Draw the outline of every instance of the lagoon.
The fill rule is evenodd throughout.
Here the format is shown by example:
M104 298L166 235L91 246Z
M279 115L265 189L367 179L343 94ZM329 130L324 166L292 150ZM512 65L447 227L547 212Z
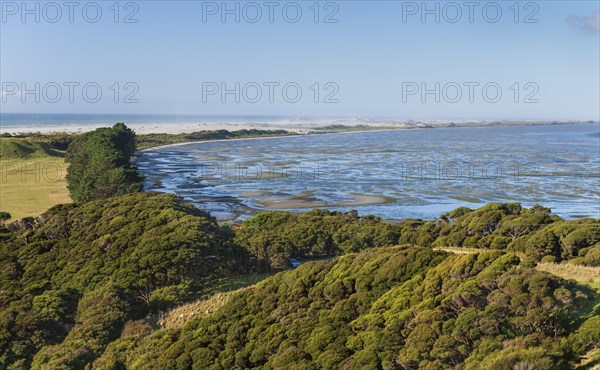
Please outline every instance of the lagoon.
M146 190L173 193L183 197L222 220L242 220L258 212L270 209L301 211L313 208L324 208L345 211L356 209L361 214L372 214L387 219L419 218L434 219L442 213L462 206L477 208L489 202L519 202L526 206L542 204L564 218L600 217L600 126L596 124L566 124L560 125L524 126L459 127L344 133L192 143L140 152L136 162L146 179Z

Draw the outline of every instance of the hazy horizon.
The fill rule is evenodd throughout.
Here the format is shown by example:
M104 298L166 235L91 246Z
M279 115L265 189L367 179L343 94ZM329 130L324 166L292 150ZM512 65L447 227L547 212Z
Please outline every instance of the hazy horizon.
M0 115L12 115L67 116L125 116L172 117L198 117L231 118L255 118L259 119L270 118L274 119L315 120L326 119L337 120L368 120L398 122L406 122L410 121L421 122L435 121L474 122L492 122L496 121L513 122L584 122L599 123L600 119L552 118L535 118L515 117L511 118L491 117L446 117L442 116L438 117L418 117L384 116L336 115L308 115L260 114L215 114L193 113L171 113L121 112L54 112L0 112Z
M593 1L501 2L446 3L442 2L274 2L271 8L260 2L208 2L204 1L119 3L79 3L71 9L57 3L21 3L3 1L0 68L3 112L44 113L150 114L259 115L327 117L388 117L418 120L448 119L521 120L599 120L600 40L598 3Z

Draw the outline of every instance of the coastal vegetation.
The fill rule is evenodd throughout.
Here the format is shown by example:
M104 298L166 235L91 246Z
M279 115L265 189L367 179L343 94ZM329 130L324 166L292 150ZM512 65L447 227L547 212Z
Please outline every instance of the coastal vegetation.
M5 133L0 136L0 192L2 196L0 211L10 212L15 219L38 216L50 207L71 201L70 192L67 188L66 176L69 163L65 161L66 152L71 142L87 140L98 133L33 133L11 134ZM293 135L295 133L282 130L241 130L235 131L219 130L217 131L202 131L185 134L155 134L135 135L136 149L145 149L155 146L187 142L241 138ZM128 173L125 179L129 183L137 176L123 168L123 172ZM73 192L85 192L80 188L84 187L79 180L79 185L73 185ZM105 163L103 168L110 167L122 167L121 163L109 165ZM123 151L118 157L132 156ZM110 180L113 182L124 177L118 176ZM106 147L101 152L107 154ZM77 160L82 160L80 156Z
M55 133L49 134L28 133L30 134L12 135L8 134L0 135L0 160L31 159L31 158L52 157L62 158L69 144L78 134Z
M373 216L360 216L356 211L344 212L317 210L301 213L275 211L260 213L239 225L219 224L214 217L174 195L142 192L141 178L130 161L139 138L123 124L73 137L65 148L69 167L67 179L74 203L56 205L37 217L18 217L3 211L0 218L0 369L244 369L249 368L444 369L547 369L588 368L600 364L600 220L591 219L564 220L539 205L528 209L516 203L490 203L478 209L459 208L432 220L408 219L391 224ZM293 269L290 259L303 262Z
M69 164L66 177L70 194L74 202L78 203L141 191L143 190L143 177L132 164L131 159L136 149L136 138L134 132L121 123L117 123L111 128L100 128L94 131L83 134L75 138L69 145L66 152L66 160Z
M75 205L58 205L36 219L26 218L6 225L0 235L0 268L3 272L0 278L0 368L27 368L37 352L36 366L79 368L99 355L106 344L115 339L127 320L143 318L150 314L182 303L200 294L206 279L242 274L250 269L244 261L246 253L232 242L230 231L219 226L211 216L171 195L139 193Z
M546 368L574 367L581 356L598 351L600 302L595 268L575 265L598 247L596 220L564 221L550 215L551 220L520 235L525 251L512 246L465 248L467 255L437 250L437 239L461 230L469 218L468 235L489 218L488 213L503 209L524 216L547 210L527 210L512 204L492 204L472 212L463 209L443 215L438 221L408 220L392 226L372 216L317 210L301 214L267 211L238 226L219 225L214 218L172 195L142 192L79 204L56 206L37 218L28 218L5 224L0 231L0 264L2 271L0 317L0 366L7 368L179 368L244 368L292 366L308 368L445 368L462 364L468 368L523 364ZM539 263L538 243L531 242L557 233L556 227L566 228L555 252L562 257L567 250L576 254L561 264ZM294 271L287 271L290 256L306 262ZM553 271L589 271L582 277ZM279 274L253 285L275 271ZM440 230L454 224L450 232ZM414 238L422 244L405 242Z
M356 212L341 213L336 211L316 210L301 214L282 211L264 212L244 222L236 231L237 242L261 257L274 267L291 257L315 257L334 256L350 252L356 252L368 248L401 244L405 244L444 249L452 248L456 250L471 251L500 250L510 252L533 262L560 262L590 266L600 266L600 220L588 218L573 220L564 220L539 205L527 210L517 203L490 203L476 210L460 208L442 215L438 220L429 221L417 219L403 220L396 224L389 224L374 216L358 216Z
M189 142L205 141L210 140L219 140L264 137L297 135L296 133L284 130L269 130L247 129L233 131L223 130L205 130L196 132L179 134L142 134L137 136L137 144L138 149L144 149L157 146Z
M0 135L0 160L25 158L54 157L64 157L65 152L72 141L87 133L31 133L11 134L7 133ZM265 129L243 129L234 131L222 130L206 130L177 134L156 133L135 135L136 149L140 150L157 146L189 142L264 137L300 135L291 131L275 129L271 130Z
M367 248L388 246L397 244L399 236L398 230L395 226L382 222L379 218L372 216L361 217L354 211L346 213L316 209L309 212L299 214L282 211L263 212L251 218L235 229L236 242L257 257L257 263L265 269L276 269L288 266L290 258L316 258L331 257L347 253L360 251Z
M390 247L349 254L333 261L308 263L295 270L279 274L251 288L240 291L219 308L209 314L191 318L180 328L161 329L148 335L141 333L120 337L93 365L98 368L123 366L131 369L306 368L340 368L433 369L462 367L468 369L493 368L566 368L579 361L578 356L596 347L599 339L598 316L585 319L574 329L572 312L579 310L596 294L589 289L522 265L517 257L496 251L458 256L419 247Z

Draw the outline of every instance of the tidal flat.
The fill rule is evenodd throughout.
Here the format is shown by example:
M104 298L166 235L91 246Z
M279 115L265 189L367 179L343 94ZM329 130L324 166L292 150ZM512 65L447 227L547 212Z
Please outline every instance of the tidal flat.
M573 124L569 125L531 126L467 127L364 132L193 143L147 150L138 154L137 164L146 177L146 190L177 194L224 220L242 220L258 212L271 209L301 211L310 208L325 208L343 211L355 209L362 214L372 214L387 219L417 218L432 219L447 211L460 207L476 208L490 202L519 202L526 206L544 204L563 218L600 217L600 159L598 155L600 126L596 124Z

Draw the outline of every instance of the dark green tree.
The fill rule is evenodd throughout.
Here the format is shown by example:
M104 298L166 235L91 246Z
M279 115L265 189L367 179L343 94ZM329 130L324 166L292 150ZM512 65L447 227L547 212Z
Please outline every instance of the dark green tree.
M1 226L8 220L12 217L10 213L6 212L0 212L0 226Z
M117 123L111 128L103 128L81 135L71 142L67 150L66 159L69 164L66 177L69 191L74 202L79 203L142 191L143 187L143 178L131 162L131 158L135 150L135 133L122 123Z

